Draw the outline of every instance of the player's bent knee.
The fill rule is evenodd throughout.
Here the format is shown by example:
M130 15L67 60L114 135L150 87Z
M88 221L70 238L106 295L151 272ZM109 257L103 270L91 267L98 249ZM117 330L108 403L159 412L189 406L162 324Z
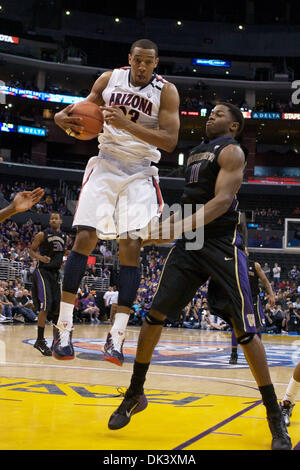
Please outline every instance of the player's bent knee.
M238 337L237 340L238 344L240 344L242 346L248 344L252 341L255 336L255 333L246 333L243 335Z

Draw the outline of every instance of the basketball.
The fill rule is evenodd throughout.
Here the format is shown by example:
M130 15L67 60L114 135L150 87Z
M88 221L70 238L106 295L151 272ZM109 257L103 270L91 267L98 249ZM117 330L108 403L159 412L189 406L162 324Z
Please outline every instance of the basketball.
M99 106L92 102L86 101L82 101L75 104L69 116L79 117L83 118L82 119L79 124L85 128L81 133L81 134L75 137L81 140L90 140L96 137L102 130L104 121L104 117L102 112Z

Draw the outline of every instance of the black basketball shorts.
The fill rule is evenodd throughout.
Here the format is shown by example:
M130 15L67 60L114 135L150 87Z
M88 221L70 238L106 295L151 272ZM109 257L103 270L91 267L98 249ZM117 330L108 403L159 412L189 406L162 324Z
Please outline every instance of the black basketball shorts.
M37 311L45 311L49 314L59 314L61 297L61 285L59 273L58 271L54 271L36 268L33 274L32 293L33 302L35 307Z
M212 313L217 315L232 325L232 320L240 332L256 332L255 318L248 274L247 257L244 251L240 249L240 239L238 235L212 239L206 239L201 250L186 250L184 240L178 240L175 246L171 249L164 265L157 290L152 302L151 308L164 314L169 318L174 320L178 318L184 308L194 297L197 289L210 279L207 300Z

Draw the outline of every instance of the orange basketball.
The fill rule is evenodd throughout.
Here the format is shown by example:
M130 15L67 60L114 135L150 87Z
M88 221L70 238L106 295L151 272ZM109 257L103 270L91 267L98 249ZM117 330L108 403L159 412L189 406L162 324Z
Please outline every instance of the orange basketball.
M79 135L75 137L81 140L90 140L96 137L102 130L104 121L104 117L102 112L99 106L93 102L85 101L80 101L75 104L70 114L72 116L80 117L83 119L78 123L85 128Z

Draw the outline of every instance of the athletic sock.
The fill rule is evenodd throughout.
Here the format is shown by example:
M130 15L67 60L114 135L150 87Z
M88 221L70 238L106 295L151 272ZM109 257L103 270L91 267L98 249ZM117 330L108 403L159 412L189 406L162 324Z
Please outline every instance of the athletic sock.
M294 404L295 400L295 396L300 385L300 382L294 381L296 380L292 377L285 392L285 393L284 397L282 401L288 401L292 404Z
M136 361L134 362L133 373L130 385L127 391L127 395L131 396L134 395L142 395L144 392L143 386L145 382L146 378L146 376L150 363L140 363Z
M62 323L67 323L66 327L72 327L73 325L73 315L74 305L69 303L64 302L62 301L60 305L60 313L57 322L57 324Z
M125 337L125 332L128 322L129 318L129 314L123 313L116 313L115 316L114 323L110 331L111 334L113 338L115 346L118 348L121 344Z
M43 340L44 338L44 333L45 327L42 327L38 326L38 332L37 339L39 340Z
M262 396L263 403L266 408L268 417L269 416L273 415L272 416L280 414L280 410L277 399L273 384L268 384L270 385L261 386L260 385L259 390Z

